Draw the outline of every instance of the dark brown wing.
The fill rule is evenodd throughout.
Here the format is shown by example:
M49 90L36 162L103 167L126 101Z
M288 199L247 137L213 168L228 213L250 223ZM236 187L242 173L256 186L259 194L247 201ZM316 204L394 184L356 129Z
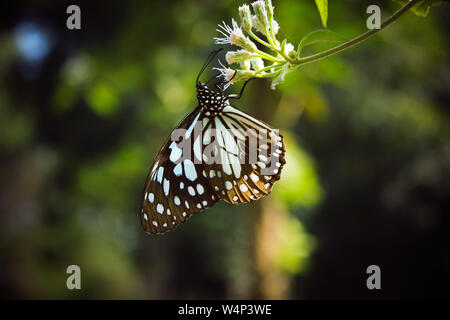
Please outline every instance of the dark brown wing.
M228 105L218 114L203 113L198 107L182 121L167 140L157 156L152 166L145 185L141 211L141 221L145 230L150 233L163 233L172 229L192 215L212 206L220 199L235 204L254 201L270 193L275 182L280 179L281 170L285 162L285 146L281 135L268 125ZM179 140L174 138L177 129L184 129ZM186 141L185 147L181 148L181 141ZM229 133L232 128L233 134Z
M163 233L172 229L177 225L187 219L193 214L213 205L219 200L209 183L202 164L195 163L193 156L186 156L183 152L184 148L179 147L182 140L191 146L190 153L198 152L196 148L201 138L201 134L194 132L195 124L203 118L200 108L196 108L193 112L188 115L177 127L168 139L154 160L145 184L144 192L141 209L141 222L144 229L150 233ZM180 141L171 141L177 129L184 129Z
M215 163L205 166L211 186L220 198L233 204L254 201L270 193L275 182L279 180L282 169L285 162L285 147L282 136L270 126L231 106L227 105L215 118L210 120L212 129L211 135L215 138L209 138L208 134L204 135L204 144L216 144L208 147L216 149L212 154L222 163ZM204 155L211 156L205 149ZM234 131L230 135L230 129ZM251 143L252 138L255 143Z

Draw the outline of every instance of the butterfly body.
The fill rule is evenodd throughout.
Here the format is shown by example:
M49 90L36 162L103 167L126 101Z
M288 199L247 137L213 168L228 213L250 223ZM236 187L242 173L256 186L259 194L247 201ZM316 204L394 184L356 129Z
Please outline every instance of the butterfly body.
M201 84L197 88L197 98L199 103L199 107L204 111L206 116L215 116L219 112L225 107L225 103L230 103L223 94L219 92L215 92L208 89L205 85Z
M194 214L212 206L221 199L233 204L252 202L270 193L274 183L279 180L284 161L285 148L282 137L277 131L268 125L233 107L229 101L230 96L225 96L221 90L215 91L197 81L197 90L198 106L182 120L167 140L154 160L145 184L140 214L142 225L145 231L152 234L167 232ZM256 148L251 142L257 141Z

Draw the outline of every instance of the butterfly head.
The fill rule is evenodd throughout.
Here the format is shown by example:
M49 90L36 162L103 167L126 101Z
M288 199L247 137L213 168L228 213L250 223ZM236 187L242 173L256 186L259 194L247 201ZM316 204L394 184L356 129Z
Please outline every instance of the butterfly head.
M197 89L197 97L199 104L201 107L211 111L216 111L223 108L226 98L222 92L217 92L209 89L204 83L198 82L196 87Z

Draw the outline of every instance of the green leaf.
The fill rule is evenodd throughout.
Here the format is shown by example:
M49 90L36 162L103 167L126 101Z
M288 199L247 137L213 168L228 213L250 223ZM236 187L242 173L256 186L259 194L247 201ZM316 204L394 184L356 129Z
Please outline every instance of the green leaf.
M277 85L284 82L284 79L286 75L289 71L289 63L287 63L282 66L281 71L272 81L271 84L271 89L274 90Z
M411 11L415 13L417 16L426 17L428 14L430 7L434 6L438 6L442 4L442 0L423 0L421 1L420 1L411 8ZM393 0L396 2L402 5L406 5L409 1L410 0Z
M285 39L282 41L281 48L282 49L280 49L283 54L285 53L285 48L287 41L287 39Z
M328 1L326 0L315 0L316 5L320 14L321 20L322 20L322 24L324 28L327 28L328 9Z
M303 48L310 45L321 42L344 42L348 40L348 38L337 33L324 29L319 29L321 30L316 30L309 33L305 36L303 37L298 46L297 53L299 58Z

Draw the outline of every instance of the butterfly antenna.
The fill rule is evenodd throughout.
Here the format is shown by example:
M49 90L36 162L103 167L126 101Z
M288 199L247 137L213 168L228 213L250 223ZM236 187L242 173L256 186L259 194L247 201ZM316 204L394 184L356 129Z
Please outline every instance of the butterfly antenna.
M222 75L219 73L214 75L206 82L206 84L210 83L213 79L217 78ZM222 80L217 83L221 83L223 82Z
M223 50L223 48L216 50L211 52L207 58L206 61L200 71L197 77L196 81L197 85L199 83L199 79L201 75L214 58L219 52Z

